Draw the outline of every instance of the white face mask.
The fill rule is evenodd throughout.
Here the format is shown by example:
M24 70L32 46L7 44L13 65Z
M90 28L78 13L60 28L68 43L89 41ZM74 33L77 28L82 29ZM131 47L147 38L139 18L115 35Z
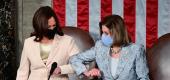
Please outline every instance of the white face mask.
M110 47L113 43L114 40L113 39L111 36L107 35L104 33L103 32L101 39L104 45Z

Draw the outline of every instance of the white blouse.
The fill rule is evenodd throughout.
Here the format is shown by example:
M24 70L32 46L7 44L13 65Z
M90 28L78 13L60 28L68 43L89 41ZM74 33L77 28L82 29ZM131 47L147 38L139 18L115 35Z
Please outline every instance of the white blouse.
M111 73L113 77L115 76L118 64L119 60L119 58L115 58L111 57L111 65L110 63L111 69Z
M41 57L44 63L46 63L50 52L51 50L52 45L50 44L40 44L40 51Z

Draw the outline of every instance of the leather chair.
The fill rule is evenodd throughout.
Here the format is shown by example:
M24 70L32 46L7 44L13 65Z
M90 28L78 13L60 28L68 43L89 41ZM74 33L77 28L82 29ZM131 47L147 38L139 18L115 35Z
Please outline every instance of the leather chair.
M75 27L69 26L67 26L63 28L62 29L64 33L65 34L66 34L73 37L74 38L77 45L80 49L80 51L83 51L88 49L92 47L93 45L94 47L94 43L95 44L93 39L92 38L89 33L81 29Z
M149 72L150 78L152 80L170 80L170 33L166 34L162 36L158 39L158 43L155 44L152 48L147 51L147 55L148 53L147 57L149 69L150 73Z
M66 34L74 38L77 46L78 46L80 50L81 51L79 52L84 51L91 48L91 47L95 45L94 41L88 32L85 31L81 29L71 26L67 26L63 28L62 29L64 33L65 34ZM95 62L90 63L87 67L89 67L89 69L96 67L95 66ZM70 76L71 80L76 80L74 79L78 80L77 76L75 75L70 75L69 78ZM89 80L89 78L83 78L83 80Z

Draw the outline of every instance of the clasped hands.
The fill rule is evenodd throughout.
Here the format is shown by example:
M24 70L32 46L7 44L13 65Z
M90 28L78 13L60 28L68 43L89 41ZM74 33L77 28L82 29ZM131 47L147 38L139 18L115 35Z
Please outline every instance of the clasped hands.
M61 73L61 69L62 68L58 67L54 70L53 75L60 75Z
M101 75L100 70L96 68L94 68L89 71L85 71L83 74L87 77L92 77L96 76L100 77ZM57 75L61 74L61 69L62 68L58 67L54 70L53 75Z
M85 71L83 74L87 77L97 77L95 76L100 77L101 75L100 70L96 68L94 68L89 71Z

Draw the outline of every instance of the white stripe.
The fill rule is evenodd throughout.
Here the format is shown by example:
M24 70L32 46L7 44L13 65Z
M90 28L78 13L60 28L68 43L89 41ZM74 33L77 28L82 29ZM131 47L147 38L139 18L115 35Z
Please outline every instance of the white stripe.
M66 26L75 26L76 28L77 24L77 0L66 0Z
M98 39L100 35L99 25L100 17L100 0L89 0L89 31L92 36L94 40Z
M112 13L114 14L121 15L119 16L123 17L123 5L124 7L123 2L125 0L112 0Z
M146 46L146 0L136 0L136 43L138 44L142 44Z
M42 0L40 4L42 6L48 6L52 7L52 0Z
M162 36L163 34L170 33L170 7L169 9L170 5L170 0L158 0L158 6L159 4L158 9L158 37Z

